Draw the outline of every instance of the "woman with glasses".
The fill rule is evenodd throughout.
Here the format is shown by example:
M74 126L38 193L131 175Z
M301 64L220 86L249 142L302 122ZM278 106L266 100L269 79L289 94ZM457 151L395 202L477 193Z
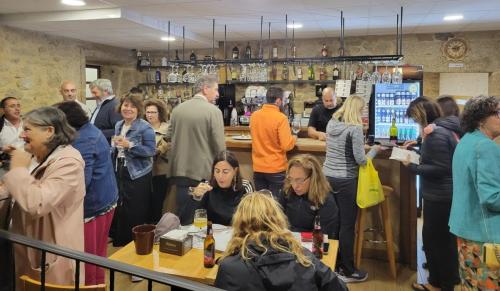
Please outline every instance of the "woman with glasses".
M247 195L242 199L236 210L232 224L233 230L232 236L224 253L221 258L215 282L216 287L226 290L248 291L253 290L304 290L343 291L348 289L345 285L329 267L325 265L310 252L302 246L289 230L286 217L279 205L271 196L260 192L255 192Z
M326 154L323 171L329 182L333 190L333 196L339 209L340 226L339 229L339 252L337 268L340 276L346 282L358 282L365 281L368 276L367 272L361 270L357 270L354 266L354 242L355 226L358 207L356 203L359 165L366 165L367 158L374 158L380 146L373 146L369 153L365 154L364 134L363 133L362 112L365 106L365 102L363 98L358 96L349 96L339 110L334 113L332 118L327 125Z
M193 199L201 202L197 208L202 208L207 210L207 218L214 223L225 225L231 225L231 221L236 208L245 194L253 192L253 188L250 182L241 178L239 167L239 163L234 154L228 151L222 151L215 157L212 168L212 174L209 182L202 182L196 187L190 191L193 196Z
M328 235L330 239L337 239L339 227L338 209L331 192L331 187L322 172L321 165L317 158L309 154L304 154L293 157L288 163L283 194L280 203L290 223L290 230L300 232L309 232L313 230L314 226L314 220L316 215L320 215L320 222L323 233Z
M163 208L165 197L167 193L168 183L167 179L168 163L167 152L168 154L169 145L166 141L166 136L168 127L167 110L165 103L163 101L155 99L148 99L145 103L145 118L151 125L155 131L156 153L153 159L152 196L152 222L157 223L160 219L163 213Z
M488 97L480 96L471 99L466 103L461 118L461 125L466 133L456 148L452 164L453 186L453 196L449 224L451 232L457 236L459 256L459 272L462 282L462 290L499 290L500 269L488 266L484 259L484 246L486 242L493 243L496 253L497 259L500 251L500 146L493 140L500 137L500 98L493 96Z

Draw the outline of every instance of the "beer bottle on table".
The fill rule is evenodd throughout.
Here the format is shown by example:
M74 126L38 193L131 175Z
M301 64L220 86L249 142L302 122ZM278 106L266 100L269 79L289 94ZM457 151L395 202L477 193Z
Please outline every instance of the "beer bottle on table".
M204 241L204 267L207 268L212 268L215 264L215 241L213 236L212 223L213 222L209 221L207 223L207 232L206 237Z
M398 129L396 125L396 118L394 113L392 117L392 122L391 126L389 130L389 141L392 143L396 143L398 140Z
M315 217L314 223L314 227L312 235L313 239L312 246L312 252L315 257L321 259L323 256L323 234L321 230L320 219L320 217L318 213Z

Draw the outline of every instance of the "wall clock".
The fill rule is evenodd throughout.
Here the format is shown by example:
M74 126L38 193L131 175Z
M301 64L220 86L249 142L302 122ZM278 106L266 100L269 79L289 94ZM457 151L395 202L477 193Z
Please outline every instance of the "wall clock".
M444 55L450 60L456 61L457 60L463 60L463 59L468 51L469 50L467 42L463 39L457 38L453 38L448 40L443 44L442 49Z

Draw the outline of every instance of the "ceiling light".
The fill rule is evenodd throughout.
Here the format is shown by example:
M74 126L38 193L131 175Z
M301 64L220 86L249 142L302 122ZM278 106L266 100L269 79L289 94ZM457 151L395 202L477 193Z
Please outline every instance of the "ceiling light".
M164 41L175 41L175 37L171 36L170 37L166 36L167 37L161 37L161 40Z
M65 5L72 6L83 6L87 4L84 1L80 0L62 0L61 3Z
M454 21L461 20L463 19L463 15L459 14L457 15L448 15L443 18L444 21Z
M290 28L297 28L295 29L299 28L302 28L303 26L303 24L299 23L295 23L293 24L288 24L287 27Z

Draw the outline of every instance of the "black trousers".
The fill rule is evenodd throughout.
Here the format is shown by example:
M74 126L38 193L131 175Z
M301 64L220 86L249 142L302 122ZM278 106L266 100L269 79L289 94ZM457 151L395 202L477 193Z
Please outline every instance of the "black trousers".
M168 190L168 179L165 175L152 176L152 192L151 209L152 207L151 214L151 223L157 224L163 215L163 211L164 201L166 197Z
M149 223L151 216L152 175L152 172L132 180L127 169L122 163L118 163L116 176L118 185L119 194L119 198L111 226L110 235L113 240L113 246L117 247L126 245L133 240L132 227L139 225Z
M185 177L174 177L172 183L176 184L176 215L179 217L181 225L185 225L192 224L194 219L194 213L200 203L200 202L193 200L189 193L189 187L195 187L201 182Z
M354 264L354 249L355 229L358 207L356 203L357 189L357 178L341 178L327 177L333 191L334 198L337 204L339 211L339 216L340 224L338 238L339 236L339 251L337 259L337 267L342 269L345 275L350 275L356 271Z
M254 179L255 187L257 191L264 189L270 190L275 198L279 201L279 200L284 183L285 177L285 172L273 173L266 173L254 172Z
M423 243L425 247L424 251L426 256L429 274L428 282L435 287L441 288L444 291L454 291L454 285L460 283L458 261L457 238L449 230L448 224L451 207L451 202L442 202L430 201L424 198L424 206L423 210L424 218L422 234L423 234Z

